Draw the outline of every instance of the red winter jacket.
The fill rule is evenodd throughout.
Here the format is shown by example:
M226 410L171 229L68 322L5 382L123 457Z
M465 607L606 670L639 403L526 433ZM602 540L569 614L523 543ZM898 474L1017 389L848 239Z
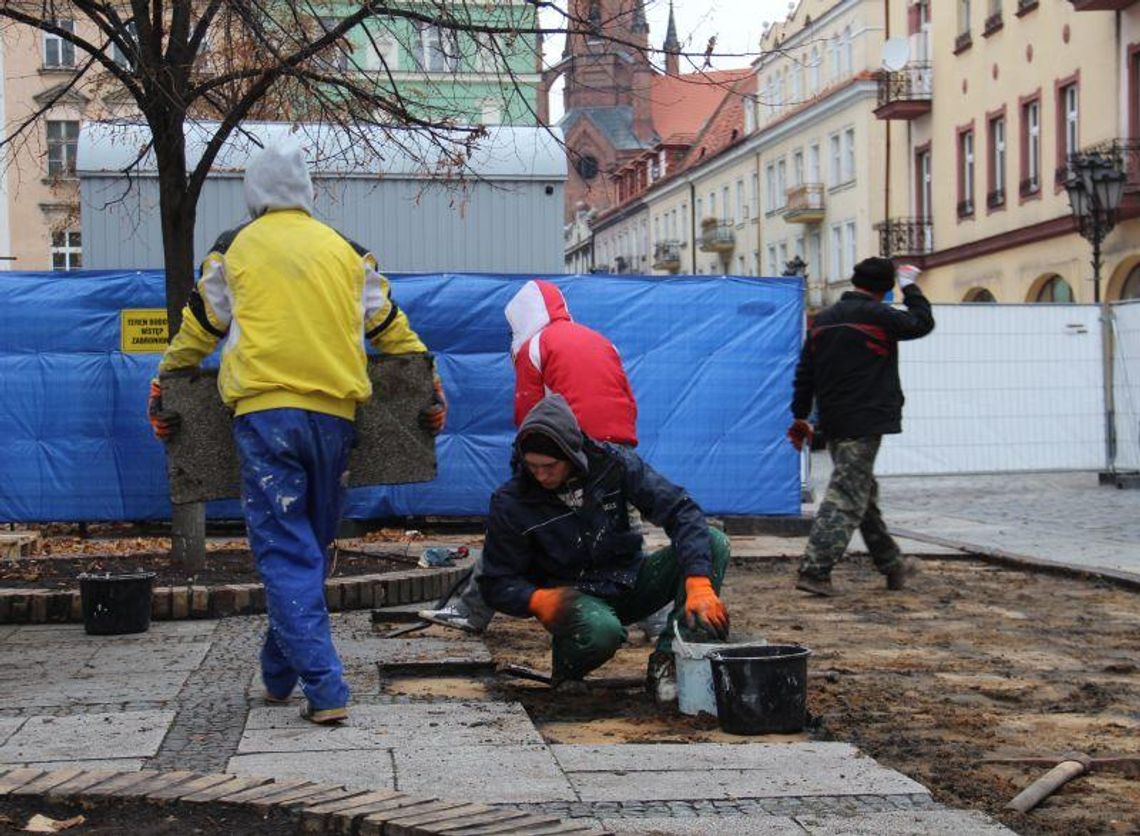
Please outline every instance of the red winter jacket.
M613 344L596 331L572 321L563 296L555 285L542 279L527 282L506 306L505 313L512 330L511 350L516 372L514 422L518 427L532 407L548 394L556 393L565 398L584 432L594 440L637 445L636 425L637 411L636 403L619 355Z

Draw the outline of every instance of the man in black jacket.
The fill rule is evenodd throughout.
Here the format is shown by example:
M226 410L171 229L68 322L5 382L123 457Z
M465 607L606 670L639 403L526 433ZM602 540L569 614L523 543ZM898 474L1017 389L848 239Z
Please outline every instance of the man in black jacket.
M553 678L556 685L577 681L612 657L626 638L625 626L643 619L673 601L673 609L648 664L647 685L660 702L675 698L675 678L671 648L674 621L682 615L688 627L699 627L721 638L728 637L729 617L717 594L729 559L728 542L722 532L709 528L701 510L682 488L665 479L628 448L594 441L583 434L565 399L551 394L534 406L520 426L515 443L515 476L495 491L490 504L479 585L485 601L498 611L518 617L535 616L553 636ZM629 505L667 532L672 545L651 554L644 553L641 531L630 523Z
M872 470L883 434L901 433L901 415L904 399L898 373L898 341L923 338L935 328L930 304L915 282L919 270L906 264L897 273L906 311L894 308L881 301L895 283L895 267L890 259L868 258L856 265L852 279L855 290L844 293L839 301L818 314L805 342L795 374L792 410L794 420L787 435L798 451L811 440L815 430L807 420L815 396L819 428L824 433L834 468L824 499L816 513L795 588L821 596L836 595L830 579L831 569L844 553L855 528L859 528L877 569L886 575L888 589L901 590L911 569L887 530L878 505L878 487Z

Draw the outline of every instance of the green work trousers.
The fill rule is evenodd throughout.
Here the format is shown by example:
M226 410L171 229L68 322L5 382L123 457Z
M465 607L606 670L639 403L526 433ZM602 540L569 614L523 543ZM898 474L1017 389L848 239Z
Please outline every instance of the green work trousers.
M626 625L643 620L672 601L673 607L664 630L657 641L657 650L671 651L675 621L684 613L685 579L673 549L671 545L648 555L642 565L633 588L618 598L604 599L584 594L579 595L570 613L565 627L554 636L552 646L554 680L580 679L609 660L627 639ZM723 532L710 527L712 558L712 585L719 594L730 555L729 541Z

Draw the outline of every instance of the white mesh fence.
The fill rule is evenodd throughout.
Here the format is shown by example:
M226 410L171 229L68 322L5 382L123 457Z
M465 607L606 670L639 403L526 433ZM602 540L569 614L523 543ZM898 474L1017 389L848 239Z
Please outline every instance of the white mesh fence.
M1140 469L1140 301L1114 303L1115 325L1114 388L1115 396L1117 451L1116 464L1118 469Z

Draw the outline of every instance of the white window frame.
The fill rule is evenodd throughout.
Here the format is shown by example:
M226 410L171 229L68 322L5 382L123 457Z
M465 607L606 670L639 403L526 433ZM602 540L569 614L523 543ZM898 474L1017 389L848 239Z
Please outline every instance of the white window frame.
M71 177L75 176L76 154L80 122L76 120L49 120L45 122L47 141L47 176L62 176Z
M821 74L822 60L820 51L818 46L813 46L811 53L809 79L810 89L809 93L813 95L819 92L821 88Z
M818 183L822 183L821 166L821 149L818 141L812 143L809 147L808 151L807 172L807 182Z
M738 178L736 182L736 214L735 218L738 223L742 223L747 220L749 216L747 204L745 200L745 188L743 178Z
M776 196L775 163L769 162L765 168L765 212L774 212L779 205Z
M1064 161L1067 162L1069 155L1076 153L1079 146L1079 97L1078 86L1075 82L1068 85L1062 89L1062 96L1064 120Z
M857 169L856 162L855 139L855 127L850 127L844 130L843 137L843 159L842 164L844 180L845 183L855 182Z
M81 230L63 230L51 233L50 258L53 271L68 271L82 268L82 245ZM56 262L57 256L62 258L62 266L57 266Z
M787 185L787 170L786 159L782 157L776 162L776 171L777 191L778 205L781 209L786 205Z
M831 263L829 271L833 282L840 282L848 277L843 268L843 233L841 224L832 224L830 228L830 250L829 254Z
M75 47L73 43L53 33L44 32L42 43L42 59L44 68L75 68ZM51 21L59 28L74 34L75 30L75 24L73 19L55 19Z
M960 136L960 151L963 169L962 173L963 181L962 199L969 204L972 210L976 208L975 181L976 168L975 161L975 138L973 130L966 130Z
M1006 137L1006 121L1004 116L999 116L991 120L991 127L994 154L993 165L993 190L1006 195L1006 170L1007 160Z
M415 64L420 71L430 73L453 72L459 68L459 54L456 31L431 24L416 21L416 48L414 52Z
M839 133L829 135L829 185L834 188L842 183L842 163L841 140Z
M848 275L852 272L857 259L857 229L855 220L851 220L844 223L844 275Z
M1040 100L1035 100L1027 104L1025 108L1025 117L1027 121L1027 163L1026 174L1033 190L1039 190L1041 186L1040 169L1041 158L1040 133Z

